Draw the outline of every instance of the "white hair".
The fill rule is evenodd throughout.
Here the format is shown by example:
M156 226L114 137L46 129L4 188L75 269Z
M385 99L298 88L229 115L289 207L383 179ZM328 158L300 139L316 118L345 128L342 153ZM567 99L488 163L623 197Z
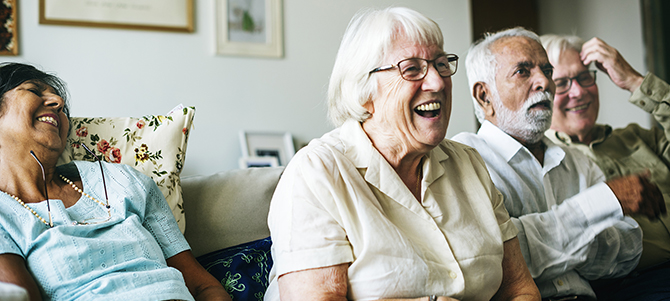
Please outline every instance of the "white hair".
M529 38L541 44L540 39L537 34L522 27L516 27L492 33L486 33L482 39L474 43L470 48L466 57L465 64L470 90L472 94L475 83L482 82L487 84L492 97L498 96L498 92L495 80L495 76L498 68L496 57L491 51L491 46L497 41L503 38L520 37L524 37ZM483 123L485 119L485 114L474 95L472 97L474 106L475 114L480 123Z
M547 34L540 37L541 43L545 49L550 62L558 62L560 58L564 51L571 49L580 53L584 42L580 37L575 36L561 35Z
M377 92L377 84L376 75L368 73L373 69L379 67L385 57L393 47L393 43L402 38L407 39L421 45L435 45L443 49L443 38L442 33L437 23L415 11L404 7L391 7L386 9L376 10L361 10L351 20L346 30L336 57L328 88L328 114L331 121L334 125L338 126L351 118L362 122L371 116L363 106L374 98Z

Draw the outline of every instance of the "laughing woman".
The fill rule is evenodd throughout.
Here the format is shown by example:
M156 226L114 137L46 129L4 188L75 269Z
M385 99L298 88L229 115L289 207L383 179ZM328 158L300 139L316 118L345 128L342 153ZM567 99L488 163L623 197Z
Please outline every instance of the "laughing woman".
M64 85L60 79L28 65L13 63L0 64L0 282L12 283L24 288L32 300L194 300L231 300L219 282L198 264L191 252L160 191L152 180L126 165L97 162L74 162L56 167L56 162L65 148L69 127L69 110L65 99L66 93Z
M452 76L456 71L458 56L444 52L442 33L435 22L412 10L403 7L363 12L354 18L346 31L337 56L329 88L329 115L339 128L313 141L299 152L288 165L277 187L271 203L269 224L273 241L272 254L274 261L266 300L344 300L408 299L418 300L540 300L539 294L521 255L515 227L510 220L501 196L490 179L485 165L476 150L445 139L451 111Z

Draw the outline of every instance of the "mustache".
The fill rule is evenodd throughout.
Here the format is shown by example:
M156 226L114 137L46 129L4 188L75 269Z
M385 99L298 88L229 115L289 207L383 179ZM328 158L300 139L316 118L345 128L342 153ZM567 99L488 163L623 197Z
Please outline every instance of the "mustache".
M529 110L533 106L543 102L549 102L549 107L552 108L553 106L554 95L550 92L546 91L540 91L542 92L537 92L528 97L525 103L524 104L524 109L525 111Z

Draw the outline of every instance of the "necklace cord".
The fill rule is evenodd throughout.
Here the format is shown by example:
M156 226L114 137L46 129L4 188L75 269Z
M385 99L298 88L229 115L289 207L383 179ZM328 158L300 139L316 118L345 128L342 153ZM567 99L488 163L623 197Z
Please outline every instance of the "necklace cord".
M35 160L36 160L39 165L41 169L44 186L44 193L46 198L47 208L48 209L49 225L51 227L53 227L53 223L50 208L50 204L48 194L47 185L45 175L45 171L43 166L40 160L36 157L35 153L31 150L30 149L30 153Z
M96 160L99 164L102 175L102 179L105 195L107 205L106 206L109 210L109 204L107 192L105 179L102 165L101 160L97 155L88 148L85 144L81 143L80 143L85 149L87 151L92 155L93 155Z
M106 208L108 214L107 218L101 219L95 218L87 219L83 222L74 221L73 225L87 225L103 223L111 219L111 207L109 204L108 196L102 164L99 158L83 144L80 144L96 158L101 169L102 179L106 200L105 204L78 188L73 182L62 175L58 175L62 179L83 196L85 196ZM43 165L32 150L29 152L39 165L41 169L44 186L44 193L46 198L49 221L48 223L36 212L22 201L19 197L0 190L0 192L8 195L14 199L50 228L54 228L51 212L46 180L45 171ZM87 222L91 220L100 220L95 222Z

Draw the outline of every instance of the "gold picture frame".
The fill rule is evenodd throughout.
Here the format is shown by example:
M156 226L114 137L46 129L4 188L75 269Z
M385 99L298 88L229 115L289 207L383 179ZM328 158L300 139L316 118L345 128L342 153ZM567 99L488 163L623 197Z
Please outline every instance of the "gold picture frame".
M283 48L283 33L282 0L216 0L216 54L227 55L280 58L284 56Z
M5 0L0 3L0 24L2 25L0 28L0 55L7 56L15 56L19 54L18 47L18 33L17 24L18 26L17 0Z
M129 29L185 32L194 32L194 0L144 0L140 2L133 0L39 0L39 24L45 24Z

